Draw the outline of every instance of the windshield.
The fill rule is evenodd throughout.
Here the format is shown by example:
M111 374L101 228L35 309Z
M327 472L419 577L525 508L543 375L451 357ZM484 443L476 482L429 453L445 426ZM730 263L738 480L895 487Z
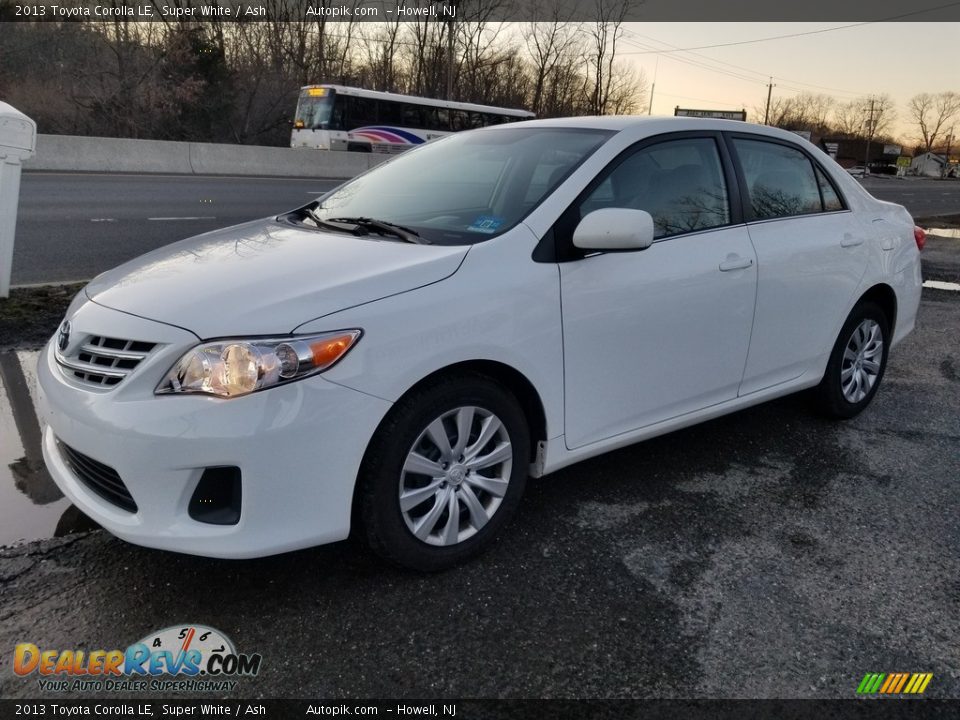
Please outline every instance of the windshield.
M304 93L299 99L294 126L298 128L309 129L319 129L329 123L333 105L334 97L330 92L321 97L308 95Z
M558 128L509 128L501 127L462 133L423 145L398 157L349 183L325 197L312 212L321 220L344 218L372 218L410 228L431 243L440 244L474 243L504 232L521 220L612 134L608 131Z

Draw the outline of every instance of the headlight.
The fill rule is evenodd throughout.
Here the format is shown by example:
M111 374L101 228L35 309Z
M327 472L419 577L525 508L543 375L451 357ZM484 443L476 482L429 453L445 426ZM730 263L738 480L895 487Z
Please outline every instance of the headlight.
M319 373L331 367L347 353L361 336L362 330L353 329L320 335L267 339L231 339L201 344L187 352L171 369L155 390L155 394L188 393L202 393L227 398L236 397Z

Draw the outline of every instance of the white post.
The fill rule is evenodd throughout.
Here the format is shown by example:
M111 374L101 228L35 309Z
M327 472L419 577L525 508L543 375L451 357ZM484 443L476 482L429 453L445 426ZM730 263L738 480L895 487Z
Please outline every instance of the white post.
M22 161L31 157L35 153L36 137L36 125L34 121L8 104L0 101L0 298L8 297L10 288L15 230L19 196L21 168Z

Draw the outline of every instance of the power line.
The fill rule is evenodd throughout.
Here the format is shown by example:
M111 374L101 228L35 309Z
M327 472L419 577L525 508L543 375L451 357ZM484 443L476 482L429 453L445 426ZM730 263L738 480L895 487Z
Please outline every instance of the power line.
M700 61L694 59L671 55L666 58L671 60L732 77L747 82L762 82L756 78L744 75L743 73L735 72L721 68L714 67ZM649 44L644 43L633 40L626 39L622 41L636 47L652 48ZM627 55L632 53L623 53Z
M773 75L774 79L808 87L856 97L861 96L862 92L829 87L805 82L789 78ZM691 55L696 56L705 60L746 72L755 74L761 77L768 77L763 73L752 69L695 52L687 51ZM648 35L629 30L626 33L634 37L641 37L666 46L673 51L682 50L676 46ZM799 92L804 92L804 90L781 85L781 87ZM640 44L647 49L656 47L645 44Z

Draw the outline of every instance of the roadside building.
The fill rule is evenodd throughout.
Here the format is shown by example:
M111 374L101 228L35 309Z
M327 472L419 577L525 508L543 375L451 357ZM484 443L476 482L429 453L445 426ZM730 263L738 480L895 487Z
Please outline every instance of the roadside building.
M926 152L913 158L910 168L911 174L937 178L942 177L944 173L944 169L947 164L947 157L936 153Z
M902 148L898 145L889 144L879 139L869 143L864 139L822 137L817 145L846 169L866 164L872 173L896 173L896 158L900 155Z

